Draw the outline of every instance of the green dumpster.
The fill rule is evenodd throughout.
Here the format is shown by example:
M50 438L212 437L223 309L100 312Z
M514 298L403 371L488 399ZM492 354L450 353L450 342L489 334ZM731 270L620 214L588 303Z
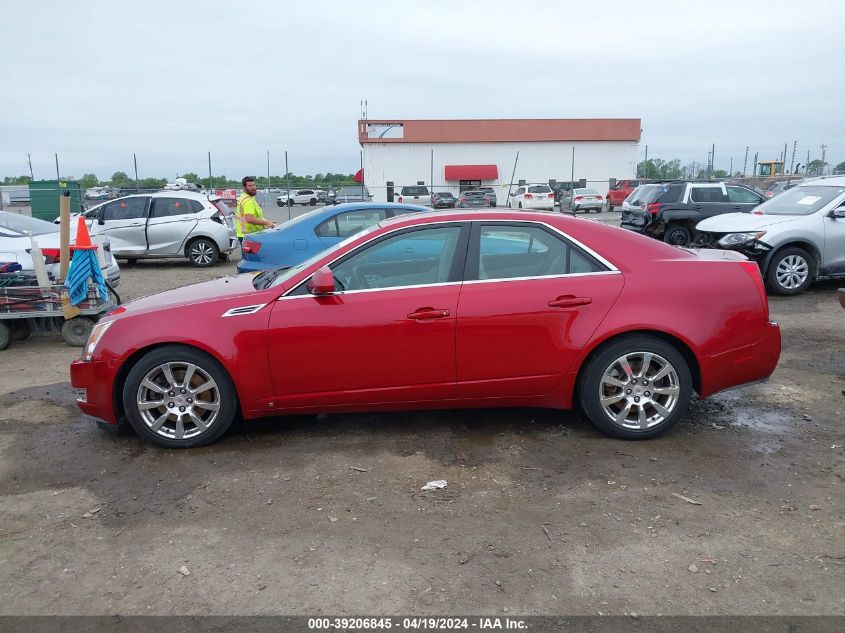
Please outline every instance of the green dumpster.
M70 192L70 201L71 213L83 212L83 192L79 182L67 180L58 181L45 180L43 181L33 181L29 185L31 212L33 217L39 218L51 222L59 216L59 198L62 192Z

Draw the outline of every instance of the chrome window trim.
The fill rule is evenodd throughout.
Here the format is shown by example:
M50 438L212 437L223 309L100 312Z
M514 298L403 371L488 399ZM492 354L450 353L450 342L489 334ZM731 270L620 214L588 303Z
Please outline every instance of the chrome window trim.
M310 294L290 296L294 292L307 282L310 276L289 290L276 300L303 298L313 298L317 296L331 296L404 289L468 284L498 282L521 281L535 279L540 279L578 277L594 275L621 274L620 270L608 260L578 240L559 229L545 222L531 219L493 218L494 219L443 220L416 225L398 227L379 236L381 238L406 229L416 227L427 227L441 224L468 223L477 222L483 224L533 224L546 227L557 234L583 250L610 270L582 273L573 273L558 275L479 280L464 280L456 282L446 282L434 284L420 284L416 285L343 291L339 291L328 295L314 295ZM339 255L322 266L330 266L349 253Z

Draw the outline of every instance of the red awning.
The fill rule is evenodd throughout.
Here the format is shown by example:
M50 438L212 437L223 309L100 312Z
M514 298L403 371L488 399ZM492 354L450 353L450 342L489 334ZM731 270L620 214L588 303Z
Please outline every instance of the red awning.
M445 180L449 181L472 180L494 180L498 179L498 170L496 165L445 165Z
M359 183L363 183L364 181L364 169L362 168L357 171L354 176L354 182Z

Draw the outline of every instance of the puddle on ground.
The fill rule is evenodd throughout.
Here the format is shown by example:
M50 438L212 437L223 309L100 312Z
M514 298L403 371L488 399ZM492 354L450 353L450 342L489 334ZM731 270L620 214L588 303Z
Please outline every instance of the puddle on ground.
M751 403L739 393L727 393L716 396L723 406L724 410L718 417L716 424L744 428L749 428L769 433L781 434L797 423L794 416L790 412L773 409L763 409L759 406Z

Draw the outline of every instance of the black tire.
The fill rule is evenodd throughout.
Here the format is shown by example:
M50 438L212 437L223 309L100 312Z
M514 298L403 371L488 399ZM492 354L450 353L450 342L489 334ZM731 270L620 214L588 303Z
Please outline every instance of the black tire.
M95 324L94 320L85 316L76 316L64 322L61 329L61 334L63 339L67 345L75 347L83 347L87 341L90 334Z
M288 199L286 202L287 206L290 207L294 206L294 202L293 199Z
M16 341L24 340L30 337L32 333L32 326L29 319L20 319L18 320L13 320L10 325L11 335L11 340Z
M777 252L770 261L766 273L766 284L770 291L777 294L787 296L797 294L806 290L813 281L815 268L814 258L805 250L799 247L787 247ZM803 281L794 286L795 278L791 276L785 277L779 274L778 267L790 263L803 261L796 273L803 269L807 271Z
M606 205L607 209L607 212L612 212L614 207L613 208L613 204L608 200L608 201Z
M664 232L663 241L668 244L678 246L686 246L692 242L692 233L689 227L684 224L674 223L670 223Z
M277 206L282 207L286 206L285 205L285 203L281 200L277 199L276 202Z
M138 259L136 258L126 258L126 267L133 267L137 265Z
M186 246L185 254L191 264L197 267L210 267L217 263L219 259L219 248L213 240L203 237L192 239Z
M630 335L619 338L603 348L591 358L581 370L578 383L578 398L583 410L594 425L609 435L621 439L650 439L665 433L686 414L692 391L692 379L690 370L684 357L674 346L659 338L647 335ZM628 355L634 357L641 353L648 353L667 361L674 370L674 377L668 376L660 378L662 386L657 388L665 389L667 384L678 389L670 414L659 421L654 421L651 426L630 428L633 422L616 423L610 418L601 401L605 388L601 381L605 373L614 370L616 360ZM645 392L654 397L664 398L648 391L650 384L643 384L641 376L636 375L628 380L639 381L638 385L630 384L632 394L623 396L619 386L621 401L611 403L611 407L618 405L624 411L625 406L630 406L630 416L635 408L645 411L646 423L659 411L646 401ZM656 360L650 375L655 377L659 372L654 370L660 363ZM669 403L672 395L665 395L665 399L660 405ZM636 373L642 369L631 363L630 368ZM634 397L641 398L642 406L631 401ZM635 395L638 388L641 395ZM649 411L655 412L650 417Z
M226 370L212 356L193 348L173 345L169 345L152 350L142 357L130 370L122 387L122 398L124 410L131 426L139 436L159 446L167 448L188 448L206 445L218 440L230 427L238 412L238 401L234 386ZM152 430L142 416L137 400L141 384L146 376L157 367L166 363L190 363L212 378L216 384L218 393L219 409L208 429L188 438L179 439L171 438ZM171 420L167 419L162 426L167 429ZM163 402L168 398L167 394L163 393ZM177 422L173 419L174 433ZM159 412L153 409L153 416Z
M312 206L316 206L317 202L318 201L314 198L311 198L309 201L309 205Z
M0 350L5 350L9 346L11 339L11 331L8 325L4 322L0 320Z

